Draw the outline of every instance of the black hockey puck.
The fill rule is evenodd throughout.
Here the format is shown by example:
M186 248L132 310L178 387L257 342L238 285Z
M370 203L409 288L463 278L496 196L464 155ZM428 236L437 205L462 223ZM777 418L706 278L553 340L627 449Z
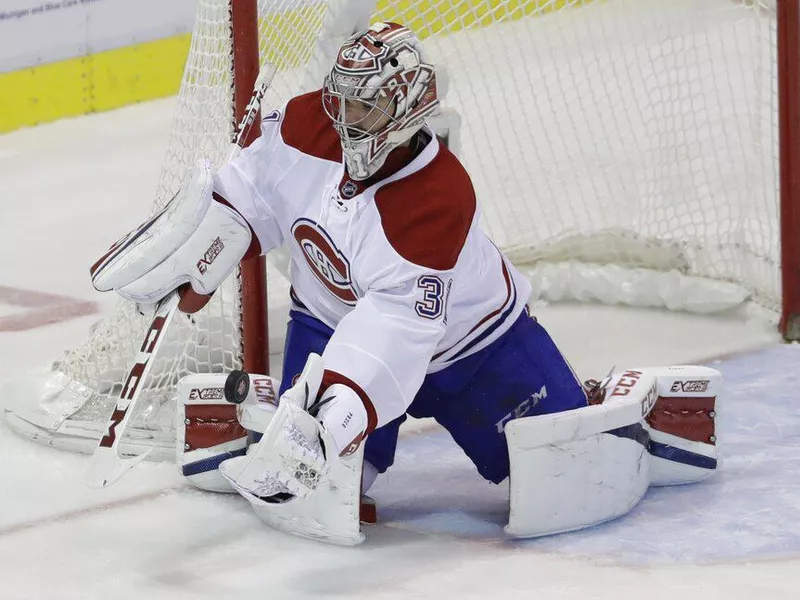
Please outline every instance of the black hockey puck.
M246 372L239 370L233 370L227 377L224 387L224 392L225 398L228 402L236 404L242 403L248 395L250 384L250 380L249 376Z

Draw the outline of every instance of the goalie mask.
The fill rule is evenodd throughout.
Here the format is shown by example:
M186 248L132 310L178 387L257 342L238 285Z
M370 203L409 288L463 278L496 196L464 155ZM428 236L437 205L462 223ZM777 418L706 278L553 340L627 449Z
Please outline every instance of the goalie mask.
M439 108L434 67L426 62L419 39L406 27L393 23L377 23L351 37L340 49L335 65L324 81L323 105L340 138L348 173L354 180L364 180L374 174L384 163L389 152L410 139Z

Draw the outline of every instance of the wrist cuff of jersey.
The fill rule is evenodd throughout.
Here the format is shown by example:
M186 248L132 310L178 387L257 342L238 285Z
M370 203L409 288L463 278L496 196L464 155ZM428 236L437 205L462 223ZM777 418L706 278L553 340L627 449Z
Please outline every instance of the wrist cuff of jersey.
M361 400L367 413L367 427L365 435L369 434L377 427L378 419L376 410L370 398L363 389L349 378L337 372L325 369L323 376L321 389L325 389L330 386L336 384L342 384L351 388L358 396Z

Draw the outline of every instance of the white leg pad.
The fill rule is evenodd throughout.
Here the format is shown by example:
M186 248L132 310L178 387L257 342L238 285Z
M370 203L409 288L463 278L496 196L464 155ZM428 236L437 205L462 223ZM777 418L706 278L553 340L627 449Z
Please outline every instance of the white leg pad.
M508 423L505 430L508 443L510 463L510 513L506 533L513 537L535 537L579 529L607 521L627 513L643 496L649 484L649 463L646 441L646 433L639 423L655 399L656 382L653 376L639 379L635 384L636 392L608 400L602 404L556 414L515 419ZM630 428L629 435L616 435L608 432ZM644 440L637 436L637 426Z
M612 376L605 384L606 394L604 403L557 414L516 419L506 425L510 464L510 515L506 532L513 537L537 537L588 527L624 515L640 500L649 485L669 485L698 481L716 471L718 458L714 425L716 398L722 387L722 375L714 369L697 366L678 366L627 370Z
M716 426L719 402L718 397L722 388L722 375L714 369L701 366L676 366L648 370L656 373L658 380L658 400L646 419L646 426L649 432L650 471L651 485L659 486L692 483L708 477L717 470L720 460Z
M178 398L176 416L176 461L184 476L195 486L208 491L231 492L235 491L219 472L218 467L221 462L233 457L244 455L247 447L247 431L240 425L236 415L237 406L226 401L224 396L225 374L193 374L182 378L177 385Z

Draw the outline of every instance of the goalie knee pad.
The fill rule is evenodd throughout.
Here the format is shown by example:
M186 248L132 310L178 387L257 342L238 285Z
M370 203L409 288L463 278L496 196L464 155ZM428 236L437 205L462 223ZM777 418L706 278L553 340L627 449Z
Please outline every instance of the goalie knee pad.
M178 384L177 437L177 463L185 477L195 486L208 491L227 492L234 491L218 470L219 465L227 459L245 454L248 446L248 431L264 431L275 411L277 381L267 376L253 375L248 376L236 371L248 378L248 388L237 404L226 400L226 384L231 378L225 374L194 374L182 378Z

